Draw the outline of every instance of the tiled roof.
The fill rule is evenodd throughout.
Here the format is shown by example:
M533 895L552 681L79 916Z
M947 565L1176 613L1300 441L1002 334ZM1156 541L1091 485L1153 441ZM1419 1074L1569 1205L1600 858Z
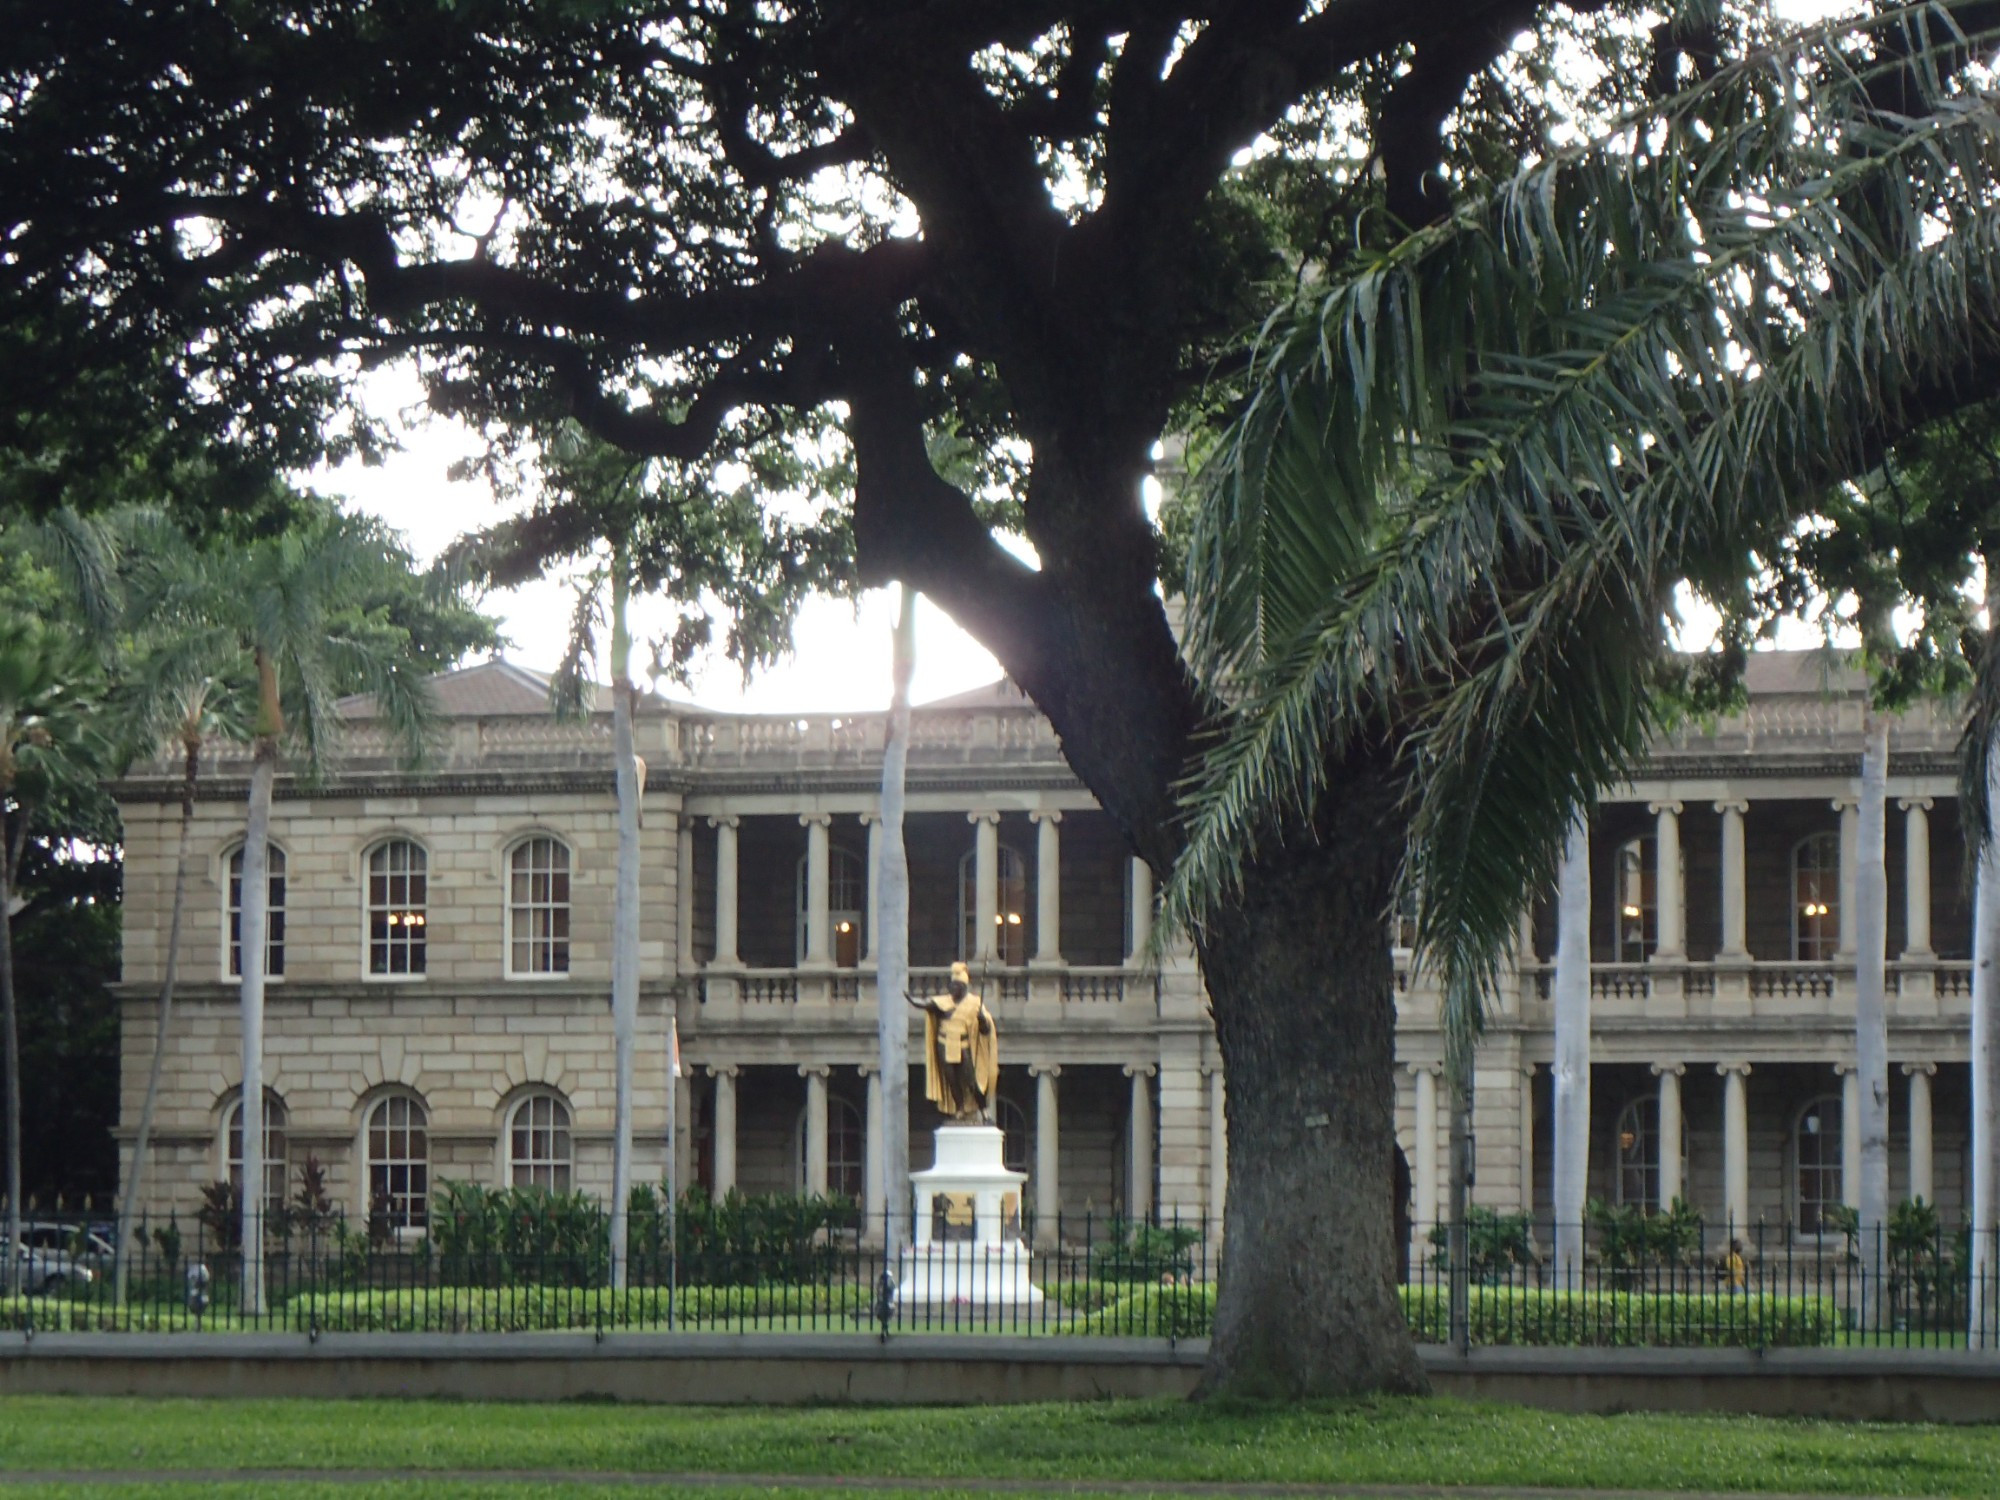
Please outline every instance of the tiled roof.
M431 680L437 711L445 718L472 718L539 714L549 712L549 677L497 657L476 664L442 673ZM375 717L374 696L365 693L340 700L339 711L344 718L361 720ZM608 689L596 686L593 707L608 707Z

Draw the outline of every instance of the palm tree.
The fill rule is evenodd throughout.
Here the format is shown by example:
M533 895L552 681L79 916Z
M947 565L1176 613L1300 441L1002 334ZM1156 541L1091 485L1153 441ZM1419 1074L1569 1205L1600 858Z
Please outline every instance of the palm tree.
M373 695L376 713L412 760L422 757L432 720L427 680L408 631L373 608L385 573L400 571L406 562L374 523L324 510L309 510L295 526L228 552L188 547L155 549L135 568L134 603L163 634L198 637L254 679L249 734L252 760L244 838L240 930L243 1150L241 1209L242 1309L253 1316L264 1310L263 1034L269 886L268 853L273 796L280 763L289 751L299 756L308 775L317 772L342 729L334 703L341 688L357 684Z
M1167 894L1171 914L1192 922L1232 892L1241 855L1279 821L1311 813L1347 748L1386 736L1401 749L1408 782L1419 953L1441 968L1451 1044L1469 1045L1526 892L1549 887L1574 813L1627 773L1688 693L1664 652L1666 603L1683 579L1714 598L1734 592L1835 482L1870 469L1890 442L1982 387L1976 373L2000 355L2000 218L1992 203L1989 152L2000 109L1956 79L1985 40L1925 34L1925 11L1810 29L1607 131L1604 144L1560 156L1469 201L1451 220L1312 288L1266 326L1243 409L1220 452L1189 548L1190 648L1198 670L1241 704L1189 797L1190 841Z
M94 725L98 710L95 696L100 680L94 660L70 631L29 620L0 620L0 1051L4 1051L6 1186L6 1291L18 1292L22 1180L19 1047L12 941L15 887L37 807L65 784L93 782L105 761Z
M129 1168L120 1203L114 1249L114 1298L122 1305L127 1291L134 1221L143 1186L169 1036L186 899L192 826L203 748L217 732L238 740L244 737L244 720L228 711L239 706L224 673L238 666L236 641L226 629L185 630L170 640L157 641L135 661L123 684L122 705L130 742L148 752L165 740L179 746L183 768L171 907L156 1012L153 1050Z

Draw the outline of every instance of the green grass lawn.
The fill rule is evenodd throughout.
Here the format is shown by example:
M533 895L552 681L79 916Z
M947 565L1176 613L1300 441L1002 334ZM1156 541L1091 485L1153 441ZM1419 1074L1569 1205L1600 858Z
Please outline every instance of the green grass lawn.
M0 1470L324 1469L638 1471L934 1478L948 1494L955 1479L1015 1477L1126 1481L1269 1481L1720 1490L1879 1495L2000 1495L2000 1430L1676 1416L1575 1417L1438 1400L1396 1400L1278 1409L1228 1409L1148 1402L944 1409L725 1409L288 1401L198 1402L17 1398L0 1402ZM403 1498L502 1493L490 1483L444 1479L383 1490ZM351 1497L371 1487L340 1486Z

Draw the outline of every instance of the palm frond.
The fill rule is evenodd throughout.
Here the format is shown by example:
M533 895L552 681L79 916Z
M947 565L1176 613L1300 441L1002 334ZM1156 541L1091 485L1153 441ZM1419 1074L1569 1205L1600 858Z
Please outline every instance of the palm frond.
M1550 161L1274 317L1259 340L1253 393L1212 467L1189 572L1191 659L1238 705L1186 794L1189 840L1165 897L1169 919L1193 924L1236 890L1243 860L1287 826L1310 820L1342 756L1368 736L1389 735L1411 768L1409 884L1418 896L1420 961L1440 966L1458 1025L1477 1027L1477 997L1512 938L1521 906L1552 879L1567 821L1600 788L1628 771L1660 719L1647 668L1663 642L1662 602L1689 571L1725 576L1806 510L1827 482L1866 468L1886 440L1977 376L2000 349L2000 223L1992 188L2000 113L1974 80L1944 66L1968 50L1940 7L1912 7L1860 27L1938 25L1931 73L1823 27L1620 126L1608 144ZM1890 66L1928 87L1923 114L1888 115L1871 98ZM1270 536L1318 536L1281 566L1263 563Z

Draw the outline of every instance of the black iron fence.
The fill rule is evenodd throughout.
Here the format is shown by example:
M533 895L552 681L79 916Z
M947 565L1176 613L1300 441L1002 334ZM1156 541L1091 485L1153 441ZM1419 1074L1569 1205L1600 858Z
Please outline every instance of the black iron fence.
M606 1216L583 1198L446 1187L420 1227L325 1214L272 1216L259 1284L225 1215L147 1222L134 1236L119 1297L109 1223L31 1219L0 1291L0 1331L390 1332L839 1331L882 1336L935 1332L1200 1338L1209 1334L1225 1257L1218 1224L1168 1213L1144 1222L1087 1213L1022 1224L995 1246L942 1219L908 1245L908 1231L838 1198L690 1199L672 1216L643 1193L634 1198L621 1279L613 1270ZM2000 1348L2000 1245L1989 1235L1976 1269L1971 1232L1907 1212L1871 1233L1832 1222L1822 1234L1763 1224L1731 1236L1688 1214L1596 1213L1570 1237L1551 1224L1475 1210L1460 1232L1418 1225L1399 1297L1419 1341L1470 1345ZM906 1242L887 1250L892 1227Z

